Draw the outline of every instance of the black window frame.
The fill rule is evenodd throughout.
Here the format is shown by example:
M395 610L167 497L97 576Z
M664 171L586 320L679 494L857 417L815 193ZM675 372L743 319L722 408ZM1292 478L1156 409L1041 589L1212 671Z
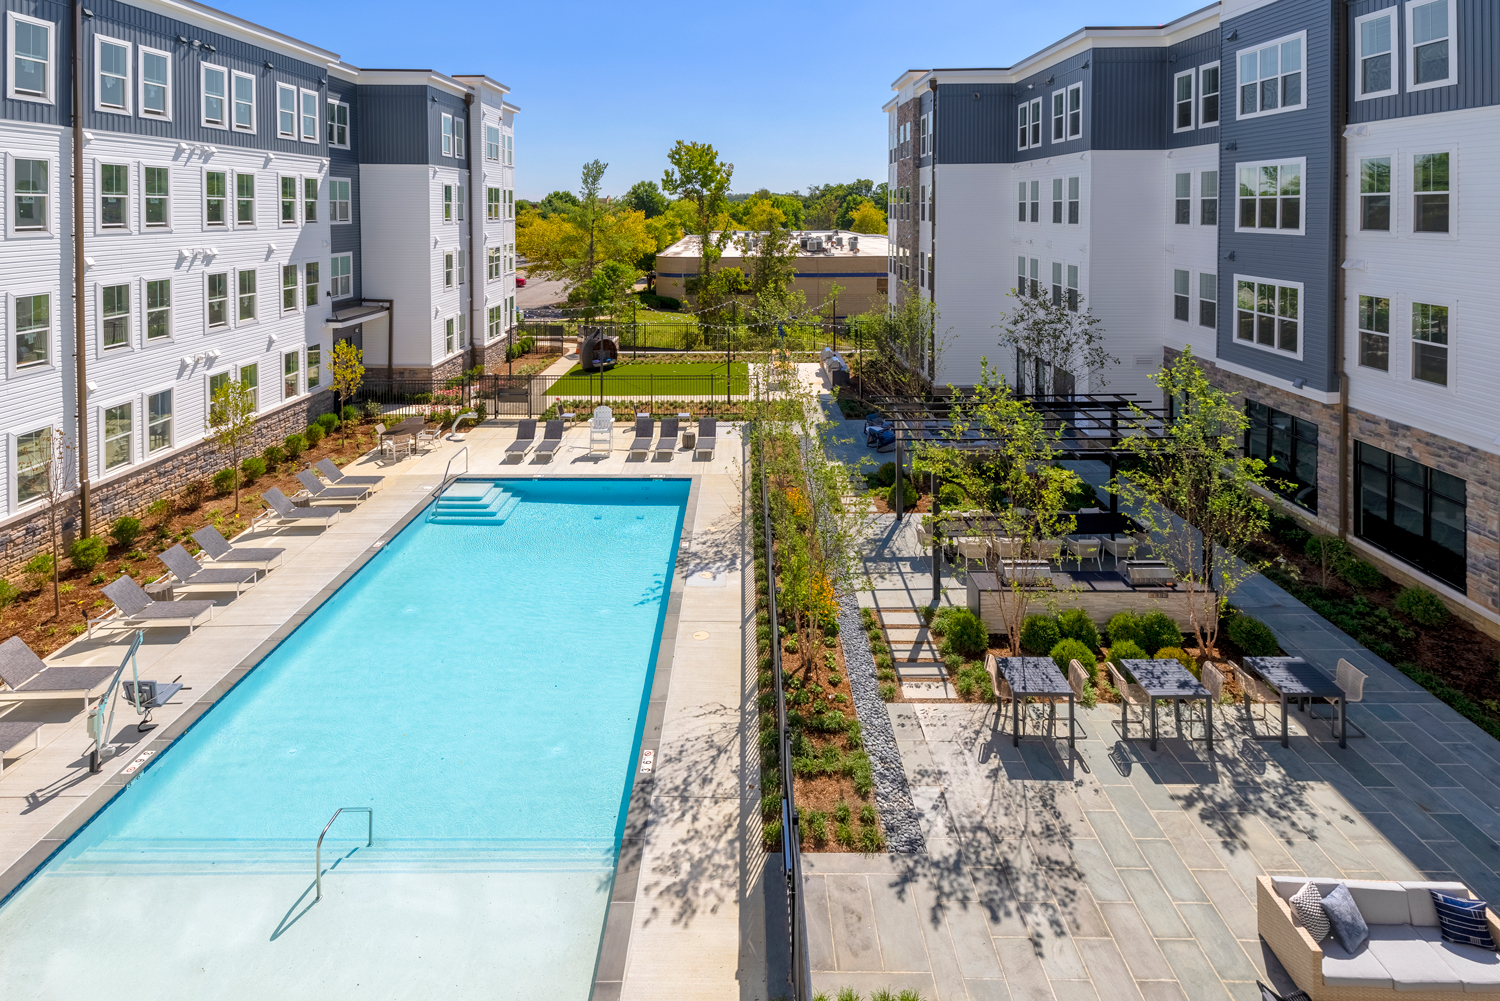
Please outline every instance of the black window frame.
M1465 480L1356 439L1354 461L1355 471L1354 494L1355 535L1380 550L1461 592L1467 593L1467 484ZM1433 536L1433 514L1435 503L1453 506L1459 517L1459 534L1463 541L1463 552L1459 553ZM1396 524L1396 507L1399 487L1405 487L1407 495L1420 492L1423 529L1420 536ZM1366 486L1377 480L1382 489L1385 508L1383 516L1375 515L1367 505Z
M1273 481L1269 487L1296 505L1316 514L1318 510L1318 427L1316 423L1252 400L1247 400L1245 410L1248 421L1242 448L1246 456L1263 460L1267 465L1267 474ZM1303 453L1309 449L1313 473L1311 482L1300 476L1298 469L1309 456ZM1278 451L1278 442L1284 442L1284 446ZM1284 452L1285 462L1277 457Z

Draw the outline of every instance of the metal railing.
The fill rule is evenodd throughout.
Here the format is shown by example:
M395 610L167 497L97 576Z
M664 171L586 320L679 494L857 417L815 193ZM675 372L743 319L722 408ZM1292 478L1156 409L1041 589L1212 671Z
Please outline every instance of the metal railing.
M356 397L361 404L376 402L384 419L422 416L432 419L455 416L483 408L485 416L538 416L554 405L590 402L631 405L641 411L674 413L687 410L713 417L748 394L748 377L724 371L690 375L652 374L650 364L611 369L606 372L524 376L476 375L438 383L431 380L368 380Z
M465 459L464 468L463 473L469 472L467 445L464 445L450 457L445 467L445 473L441 483L444 488L448 483L452 464L461 454Z
M373 809L366 807L346 807L337 809L317 839L315 866L316 900L321 900L321 846L328 831L342 812L366 812L368 817L367 847L373 846Z

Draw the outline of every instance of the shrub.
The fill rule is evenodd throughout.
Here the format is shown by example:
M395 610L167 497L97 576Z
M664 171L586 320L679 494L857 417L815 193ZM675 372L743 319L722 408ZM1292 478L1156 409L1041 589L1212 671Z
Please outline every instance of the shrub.
M1112 646L1124 641L1134 642L1137 646L1144 646L1144 631L1141 626L1140 619L1133 611L1122 611L1113 616L1108 622L1107 629L1108 638Z
M212 480L215 491L221 495L227 494L233 490L235 485L235 472L233 468L226 468L214 474Z
M861 851L867 854L871 854L881 851L884 846L884 839L876 826L862 826L859 835L859 846Z
M273 468L280 465L287 458L284 450L281 446L271 445L262 451L262 457L269 468Z
M1075 608L1065 610L1058 615L1057 620L1058 629L1061 637L1077 640L1092 651L1099 649L1099 634L1096 626L1088 614L1082 609Z
M779 818L765 822L763 829L763 847L769 851L780 850L782 823Z
M884 682L879 685L879 695L882 700L888 702L894 701L897 696L896 685L892 682Z
M125 516L116 520L110 528L110 534L116 544L128 550L142 533L142 527L140 520L133 517Z
M1022 651L1029 654L1042 654L1056 646L1061 638L1056 619L1047 614L1032 614L1025 618L1020 634L1020 643Z
M970 503L967 496L955 483L944 483L939 487L938 496L940 504L945 508L952 509L966 507Z
M901 506L903 511L909 511L916 505L919 495L917 489L908 478L903 478L901 485ZM896 488L893 484L887 496L887 502L893 510L897 505Z
M1176 623L1161 610L1152 610L1139 618L1142 637L1141 647L1149 652L1154 653L1164 647L1176 647L1182 642L1182 632Z
M31 589L41 589L52 576L54 567L54 558L51 553L39 553L24 565L23 572L27 577ZM101 539L99 544L103 545Z
M293 433L285 438L283 445L287 459L294 462L308 447L307 439L301 434Z
M801 819L805 835L816 845L823 845L827 839L827 814L821 811L811 810L804 813Z
M880 487L889 487L893 486L895 479L895 464L891 460L882 464L873 475L872 478L874 485Z
M368 400L364 405L363 410L364 418L373 420L380 417L382 413L381 405L376 400Z
M19 591L7 580L0 578L0 610L7 608L16 600L19 595Z
M266 463L262 458L251 456L242 460L241 469L244 475L244 483L250 484L266 473Z
M352 405L347 405L343 407L340 415L341 423L355 422L359 420L360 414L358 408Z
M1397 610L1407 615L1420 625L1431 627L1441 626L1448 621L1450 614L1446 606L1434 592L1419 586L1404 588L1394 601Z
M69 557L74 568L86 572L90 572L107 558L108 546L102 538L96 537L76 538L69 548Z
M201 505L204 496L208 489L208 483L202 478L195 478L185 485L182 498L189 509L195 509Z
M977 657L983 654L988 646L988 632L978 616L966 609L954 608L946 618L944 638L939 651L945 655L951 652L967 657Z
M1228 622L1227 631L1229 638L1248 656L1274 656L1279 648L1276 638L1268 626L1259 620L1245 614L1237 614Z
M1361 589L1372 589L1381 587L1385 581L1385 577L1374 565L1362 560L1351 558L1339 564L1338 572L1339 576L1352 586Z
M1127 639L1112 644L1109 651L1109 661L1113 663L1123 672L1122 661L1129 659L1149 659L1143 649L1135 641Z
M170 517L173 507L171 500L167 498L160 498L147 507L146 515L157 522L159 528L164 528L165 523Z
M306 429L303 434L309 448L315 448L325 435L323 428L317 424L310 424Z
M1096 681L1097 660L1093 652L1080 641L1072 638L1066 638L1061 640L1050 649L1049 655L1066 678L1071 660L1078 660L1085 669L1091 682Z
M330 434L339 428L341 423L339 418L336 414L330 413L326 413L317 417L313 423L321 427L326 434Z
M1187 670L1196 677L1201 677L1199 663L1184 650L1175 646L1164 646L1156 651L1154 655L1156 659L1165 660L1176 660Z

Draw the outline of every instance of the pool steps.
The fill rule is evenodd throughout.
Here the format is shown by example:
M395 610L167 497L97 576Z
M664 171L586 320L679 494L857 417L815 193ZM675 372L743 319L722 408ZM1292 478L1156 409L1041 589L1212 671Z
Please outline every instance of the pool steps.
M496 525L504 523L519 503L519 495L510 493L493 481L457 481L438 498L428 515L429 524Z

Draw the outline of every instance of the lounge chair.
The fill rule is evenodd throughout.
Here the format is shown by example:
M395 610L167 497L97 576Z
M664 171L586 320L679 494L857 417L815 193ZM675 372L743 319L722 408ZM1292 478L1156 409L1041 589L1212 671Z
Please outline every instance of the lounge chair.
M364 500L370 493L370 486L326 486L312 471L304 470L296 473L296 477L307 491L312 500L328 500L344 502Z
M527 419L521 421L518 426L516 439L506 446L505 453L507 459L514 455L518 461L535 445L536 437L537 419Z
M86 710L90 700L102 697L117 671L115 667L98 667L48 666L16 635L0 644L0 678L7 686L0 694L0 701L81 699Z
M281 524L312 523L327 525L335 524L344 512L339 508L324 508L296 507L277 487L270 487L261 495L269 508L262 516L268 521Z
M1094 560L1098 568L1102 573L1102 547L1099 538L1087 537L1085 538L1069 538L1064 540L1065 546L1068 553L1078 564L1080 571L1085 560Z
M535 456L545 456L547 461L550 462L555 452L562 444L562 436L565 422L560 419L547 420L543 438L538 444L535 451Z
M324 458L314 464L314 468L326 479L335 486L366 486L373 487L382 483L385 477L377 475L350 475L345 473L329 458Z
M40 749L40 731L43 725L39 722L21 722L0 722L0 777L4 774L4 756L13 752L29 739L33 744L32 749Z
M179 626L186 624L191 632L205 614L211 619L214 602L205 600L153 601L132 578L123 576L101 589L114 604L115 609L89 621L88 630L91 638L93 627L114 620L117 612L121 623L136 627Z
M606 454L612 451L613 420L612 408L605 406L595 407L591 421L590 434L590 453L601 447Z
M675 418L665 418L661 421L659 435L654 449L657 456L665 455L670 459L677 449L679 436L679 419Z
M239 564L256 565L261 571L267 571L272 568L272 564L280 562L286 550L279 548L257 548L232 546L213 525L206 525L192 535L214 564Z
M710 417L699 419L697 437L693 451L695 456L706 451L711 460L716 443L717 419Z
M179 543L160 553L159 558L171 572L180 586L210 586L221 588L233 586L238 597L244 587L252 584L258 579L258 571L252 568L202 567Z
M634 437L629 450L630 455L646 455L650 453L653 439L653 430L654 420L649 416L637 415L635 423Z

